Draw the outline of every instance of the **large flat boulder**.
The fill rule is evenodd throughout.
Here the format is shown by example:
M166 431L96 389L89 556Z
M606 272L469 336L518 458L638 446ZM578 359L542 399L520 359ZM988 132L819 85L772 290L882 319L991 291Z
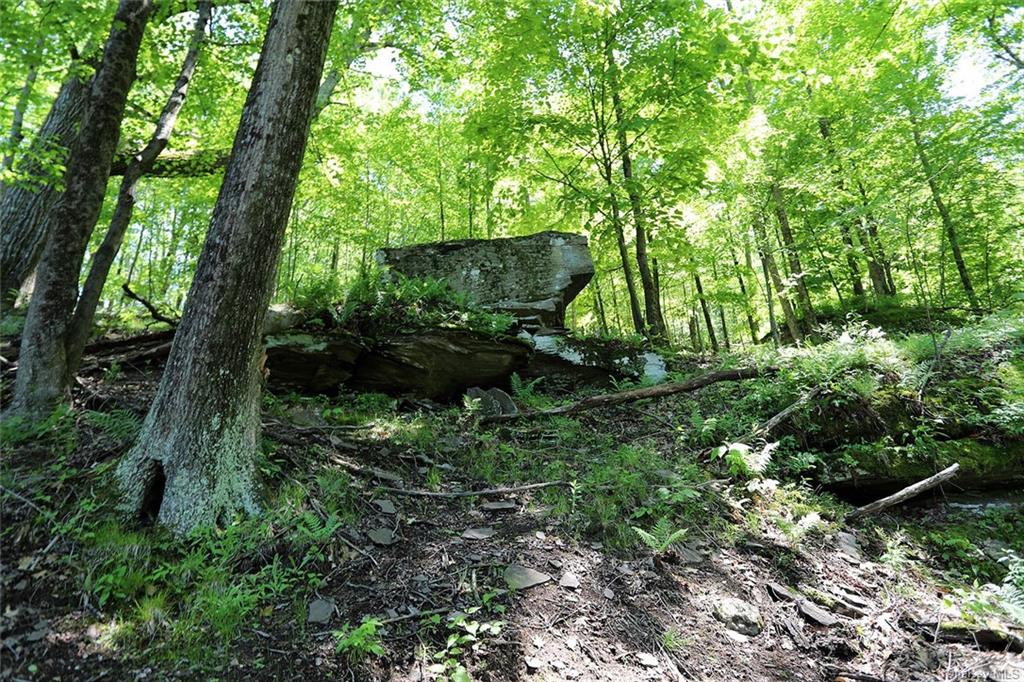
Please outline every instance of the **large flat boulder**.
M456 240L379 250L376 255L377 262L407 277L439 279L446 281L452 289L465 295L475 304L515 316L527 327L564 327L566 307L588 283L594 274L594 267L586 236L560 232L547 231L523 237L483 240Z

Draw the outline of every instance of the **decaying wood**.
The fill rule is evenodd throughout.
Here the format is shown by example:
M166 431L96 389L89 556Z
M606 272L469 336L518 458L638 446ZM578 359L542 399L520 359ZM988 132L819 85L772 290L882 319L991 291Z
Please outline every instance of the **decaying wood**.
M480 423L489 424L543 416L568 415L595 408L610 406L652 398L658 398L685 392L690 392L715 383L756 378L771 375L778 371L777 367L770 366L765 368L750 367L716 371L679 382L662 384L650 387L640 388L621 392L591 396L569 404L544 410L525 411L515 414L494 415L483 418Z
M959 464L955 463L934 475L905 488L890 496L881 499L855 510L848 515L846 519L853 519L876 513L887 508L901 503L954 477L959 468Z

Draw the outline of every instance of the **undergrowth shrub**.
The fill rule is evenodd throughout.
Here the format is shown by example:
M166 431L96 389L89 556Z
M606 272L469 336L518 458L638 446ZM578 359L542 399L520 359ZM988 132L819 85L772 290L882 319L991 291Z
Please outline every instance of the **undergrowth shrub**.
M444 280L408 278L398 273L375 271L357 280L348 293L340 316L342 324L362 337L374 338L436 327L464 329L495 335L504 334L510 330L515 320L512 316L487 310L474 304L464 295L454 291Z

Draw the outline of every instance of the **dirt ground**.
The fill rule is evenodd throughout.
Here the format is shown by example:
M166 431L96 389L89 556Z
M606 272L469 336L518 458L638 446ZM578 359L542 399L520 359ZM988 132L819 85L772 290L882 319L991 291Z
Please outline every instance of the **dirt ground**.
M423 645L442 650L451 633L463 633L459 613L478 623L502 622L501 631L465 644L459 660L475 680L867 680L1024 680L1024 662L1004 643L953 641L935 625L947 617L942 594L879 560L885 548L858 526L794 545L778 534L724 544L702 531L661 558L642 552L625 557L587 540L575 540L529 492L473 498L419 496L376 490L367 483L362 521L345 531L321 564L325 584L308 599L327 609L313 622L286 602L271 604L241 631L227 655L213 664L183 660L156 664L142 651L112 648L102 635L114 616L97 608L83 593L71 546L58 535L30 532L28 521L37 512L32 502L5 494L1 522L9 530L0 565L2 591L0 661L3 680L137 680L192 679L255 680L436 680ZM367 616L379 618L386 655L352 663L335 652L333 630ZM83 404L145 406L153 384L147 377L127 375L105 393L87 380L75 396ZM345 452L361 466L377 466L396 454L354 437ZM746 635L723 622L722 605L738 598L755 623ZM101 440L84 439L73 465L88 468L112 456ZM509 591L509 566L525 567L537 585ZM46 457L47 453L27 449L3 455L8 465ZM487 486L457 477L455 482L467 491ZM281 436L301 447L301 432ZM280 434L281 424L270 423L267 435Z

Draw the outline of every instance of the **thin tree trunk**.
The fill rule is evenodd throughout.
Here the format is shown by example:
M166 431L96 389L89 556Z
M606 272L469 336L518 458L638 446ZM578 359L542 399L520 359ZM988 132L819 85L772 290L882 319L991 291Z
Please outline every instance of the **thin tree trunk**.
M138 184L168 143L169 138L184 103L198 60L200 49L211 13L210 2L201 2L198 7L197 16L189 46L173 89L160 115L154 131L148 143L134 158L125 173L119 190L117 203L107 231L93 258L71 323L67 345L68 369L72 374L76 371L93 324L96 309L111 267L119 251L132 216Z
M88 99L89 91L88 80L82 78L74 64L70 74L63 84L29 150L15 166L17 173L35 179L31 186L25 183L6 187L0 205L0 292L3 296L3 302L8 304L13 301L12 291L16 292L35 269L42 253L52 210L63 189L63 182L50 178L40 159L53 156L54 150L66 150L56 157L64 163L67 150L75 140Z
M337 2L319 2L281 2L274 4L260 58L235 137L232 153L190 291L159 388L138 441L116 469L128 509L141 516L149 515L181 534L226 519L236 511L255 512L254 455L260 444L261 332L307 140Z
M856 257L856 248L853 241L849 222L845 217L839 216L838 223L841 238L844 245L845 256L849 273L853 295L857 297L863 297L865 293L859 264ZM839 196L842 197L845 192L845 183L842 170L831 134L831 124L827 117L818 117L818 123L819 131L826 145L827 152L832 163L832 171L835 178Z
M709 305L705 297L701 280L699 274L694 270L694 282L701 309L707 329L709 341L713 353L719 353L719 347L716 335L714 329Z
M12 409L32 419L43 418L60 401L69 395L71 378L67 344L69 327L77 299L79 273L90 236L102 208L110 167L117 144L128 92L136 77L136 62L144 31L155 5L150 0L121 0L105 47L103 60L92 84L89 106L82 123L80 132L69 154L64 191L53 210L52 222L37 277L24 328Z
M764 266L771 279L771 283L774 287L784 314L784 318L794 343L803 339L797 319L781 277L766 233L763 218L759 215L755 220L755 231L761 247L761 259Z
M887 256L878 232L878 220L869 209L870 203L866 190L862 182L858 178L857 183L862 205L866 212L861 222L863 241L867 249L869 274L875 294L882 296L896 296L896 291L891 272L891 263Z
M635 332L646 337L647 331L644 318L640 308L639 299L633 277L618 200L614 186L611 155L607 133L607 126L598 111L595 99L595 93L590 92L590 103L601 155L599 166L608 192L612 226L614 230L628 294L631 315Z
M730 253L733 267L744 303L744 310L751 336L752 343L756 346L759 342L757 325L754 319L751 308L751 303L744 279L740 269L739 263L735 254L730 246Z
M611 95L615 120L617 141L624 184L631 207L635 231L635 246L637 265L643 291L645 317L648 327L648 332L651 338L665 340L665 326L660 306L659 296L648 258L648 236L639 193L633 176L632 163L625 127L625 121L618 79L618 68L614 58L613 39L610 35L606 37L605 45Z
M925 175L935 205L940 216L956 267L965 293L973 309L980 310L980 305L970 278L965 261L962 254L956 229L947 206L942 198L918 128L918 122L912 118L911 123L913 138L918 157Z
M803 317L803 321L807 329L813 329L817 323L806 284L804 271L800 262L793 235L783 200L780 185L775 181L771 186L772 197L776 215L782 235L784 249L792 276L795 281L797 303Z

